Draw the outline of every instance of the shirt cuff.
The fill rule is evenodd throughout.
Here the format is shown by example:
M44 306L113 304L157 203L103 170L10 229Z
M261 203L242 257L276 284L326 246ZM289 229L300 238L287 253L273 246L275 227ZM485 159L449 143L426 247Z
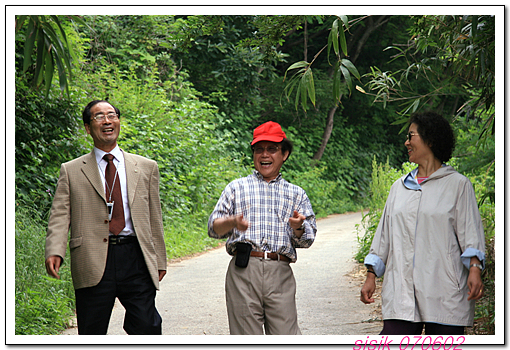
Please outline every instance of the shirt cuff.
M304 226L304 231L301 237L299 239L295 234L294 229L292 229L292 233L291 238L294 243L294 247L299 248L306 248L310 247L313 243L315 236L313 227L308 223L307 223L305 219Z
M470 261L472 257L477 257L480 261L482 265L483 269L485 269L485 254L479 250L474 248L469 247L471 248L467 248L461 256L461 260L465 267L469 270L470 266Z
M364 263L368 268L368 266L372 266L377 277L384 275L385 271L385 265L383 262L377 255L373 254L370 254L365 257Z

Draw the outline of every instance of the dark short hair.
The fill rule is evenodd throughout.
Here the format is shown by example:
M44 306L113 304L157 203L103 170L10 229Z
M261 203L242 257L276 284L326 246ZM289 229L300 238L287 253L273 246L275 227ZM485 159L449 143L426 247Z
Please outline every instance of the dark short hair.
M114 109L120 120L120 110L108 101L104 100L94 100L90 102L89 102L82 112L82 117L84 125L85 124L90 124L91 115L90 111L93 106L99 103L104 102L110 104Z
M431 149L435 157L439 159L443 163L447 162L452 156L455 145L455 137L450 123L443 116L431 111L426 112L415 113L410 116L409 125L413 124L413 123L417 125L418 133L422 139Z
M293 150L293 143L288 139L286 138L282 140L280 144L282 149L282 153L284 153L287 151L289 152L288 156L286 160L289 158Z
M282 154L284 154L287 150L289 153L287 158L285 161L289 158L292 152L293 148L293 144L289 139L285 138L280 142L278 144L280 145ZM255 145L259 142L251 146L252 154L254 151ZM264 141L259 141L262 142Z

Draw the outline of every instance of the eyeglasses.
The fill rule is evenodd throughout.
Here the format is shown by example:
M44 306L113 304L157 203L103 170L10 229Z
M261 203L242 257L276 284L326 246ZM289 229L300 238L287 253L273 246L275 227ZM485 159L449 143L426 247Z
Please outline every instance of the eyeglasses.
M413 132L409 132L406 137L407 141L411 141L413 135L414 136L416 135L419 136L419 134Z
M118 120L118 116L117 114L112 112L113 113L109 113L106 115L102 113L100 113L91 118L92 119L98 122L102 122L104 121L106 117L111 121L115 121Z
M263 150L267 150L268 153L273 154L277 153L279 149L279 146L270 146L265 148L263 147L258 146L253 148L253 152L256 154L261 154L265 151Z

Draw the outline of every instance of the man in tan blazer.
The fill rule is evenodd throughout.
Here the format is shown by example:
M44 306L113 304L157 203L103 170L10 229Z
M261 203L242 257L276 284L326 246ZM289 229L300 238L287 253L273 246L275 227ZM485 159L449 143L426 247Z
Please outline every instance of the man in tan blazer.
M117 144L120 128L120 111L107 101L97 100L88 103L83 112L83 119L86 130L94 142L94 151L62 165L49 219L46 243L45 262L48 275L59 278L58 271L64 259L70 230L69 243L73 284L75 289L78 326L78 334L106 334L113 305L117 297L126 309L124 328L128 334L161 334L161 318L155 307L155 298L159 283L166 273L167 264L159 192L159 170L156 162L121 150Z

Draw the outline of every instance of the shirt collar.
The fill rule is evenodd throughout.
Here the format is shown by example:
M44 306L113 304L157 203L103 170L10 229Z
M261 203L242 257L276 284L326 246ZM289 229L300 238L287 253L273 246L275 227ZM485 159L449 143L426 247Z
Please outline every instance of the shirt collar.
M265 181L261 173L256 170L253 170L253 175L257 177L256 178L262 181ZM277 177L274 179L269 182L278 182L282 179L282 175L280 172Z
M408 174L405 177L403 181L404 184L407 188L415 190L419 190L423 187L418 183L417 176L419 168L417 167ZM427 178L431 178L434 177L438 175L438 171L436 171ZM440 169L447 166L443 163Z
M418 171L418 168L417 168L413 170L408 174L406 175L403 181L404 185L409 189L414 190L421 190L421 187L416 178L416 175Z
M98 165L102 161L105 154L109 153L113 155L117 161L122 162L123 160L123 154L119 146L117 144L114 149L110 152L106 152L96 147L94 147L94 151L97 163Z

